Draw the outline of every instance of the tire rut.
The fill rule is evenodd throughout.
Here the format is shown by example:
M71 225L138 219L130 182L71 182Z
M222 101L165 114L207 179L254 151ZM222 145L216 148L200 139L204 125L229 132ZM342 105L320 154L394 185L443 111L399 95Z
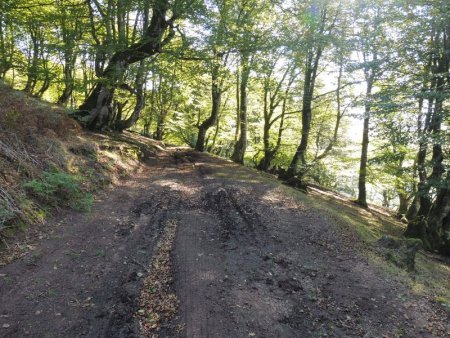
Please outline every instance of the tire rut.
M138 323L134 315L139 307L139 297L142 286L141 282L137 283L139 278L138 272L134 271L124 281L119 288L121 292L115 297L120 300L114 304L113 309L109 317L107 325L100 336L105 337L123 338L132 337L139 337L140 331ZM140 246L148 246L157 248L162 235L171 209L176 208L177 204L170 198L166 196L161 200L152 197L150 201L144 202L133 208L131 212L136 222L144 216L147 225L142 238L139 243ZM151 256L141 260L135 259L130 262L139 267L147 273L151 268L150 263L155 253L153 249ZM97 333L93 330L89 336L95 337ZM151 241L148 239L151 235Z
M227 241L234 237L240 236L252 237L255 231L262 231L266 230L266 226L261 220L257 212L254 211L250 206L245 204L245 196L238 196L238 191L234 189L221 186L214 190L206 192L202 200L203 200L204 210L208 212L212 211L216 213L220 221L220 225L221 233L220 237L223 241Z

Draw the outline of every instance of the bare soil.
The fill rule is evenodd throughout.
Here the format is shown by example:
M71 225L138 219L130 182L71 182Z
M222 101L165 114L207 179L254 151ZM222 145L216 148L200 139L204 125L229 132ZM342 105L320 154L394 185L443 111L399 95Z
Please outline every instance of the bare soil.
M140 337L144 335L166 337L443 337L450 335L449 316L432 302L411 293L408 288L371 265L362 253L364 246L356 234L344 229L323 210L292 196L277 182L255 171L203 154L184 149L172 149L148 158L141 171L122 184L100 196L91 213L83 214L66 211L46 224L47 234L27 256L0 268L0 337ZM168 286L177 298L168 308L178 308L176 314L169 317L162 315L157 323L147 315L152 290L142 289L149 286L148 277L157 266L152 260L161 247L172 248L169 264L172 275ZM176 225L176 234L171 245L160 245L167 224ZM151 311L163 311L161 304Z

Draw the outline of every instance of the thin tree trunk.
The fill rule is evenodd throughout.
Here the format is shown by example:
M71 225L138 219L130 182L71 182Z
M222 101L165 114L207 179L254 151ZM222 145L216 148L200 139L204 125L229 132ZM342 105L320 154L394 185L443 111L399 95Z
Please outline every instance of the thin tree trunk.
M363 132L362 147L361 152L359 173L358 186L358 194L357 203L363 207L367 207L366 179L367 175L368 148L369 142L369 134L370 112L370 107L368 103L366 103L365 114L363 125Z
M117 119L114 125L114 130L121 132L124 130L129 128L135 124L139 118L141 112L145 105L144 94L144 85L146 76L144 68L145 68L144 60L141 60L139 68L136 75L134 92L136 97L136 102L132 113L128 119L122 120L121 118Z
M212 107L210 116L204 121L200 124L198 132L197 141L195 146L195 150L203 152L205 149L205 139L208 129L212 127L216 122L219 114L221 102L222 89L220 84L219 75L219 71L220 65L217 61L217 63L212 65L211 82Z
M36 86L37 78L38 67L39 49L38 32L34 30L34 27L30 27L30 35L32 42L32 49L33 47L31 58L29 62L27 74L27 81L25 86L24 91L31 94Z
M367 208L367 195L366 188L367 168L368 156L369 136L369 132L371 109L371 105L372 91L375 79L375 74L376 72L374 68L367 67L364 71L365 78L366 82L366 89L365 108L363 126L363 132L361 152L359 173L358 184L358 197L356 203L365 208ZM372 60L377 60L377 53L372 51ZM364 61L367 62L367 55L363 53L364 57Z
M239 67L237 67L236 74L236 88L235 86L236 92L236 125L234 138L234 142L236 145L239 136L240 128L240 78Z
M57 101L58 104L65 105L67 104L72 94L74 85L74 78L73 78L76 59L76 53L71 49L67 50L69 51L65 51L64 77L64 89Z
M231 158L234 162L242 164L244 163L244 157L247 146L247 87L250 71L250 55L248 51L244 51L241 56L241 64L242 70L241 70L240 93L239 120L240 133L238 141L235 145L233 153Z
M306 154L308 146L312 117L312 106L313 96L319 63L322 53L322 47L319 47L315 52L311 51L308 57L307 70L306 68L304 79L303 97L302 108L302 131L300 143L286 172L279 176L291 183L293 183L296 176L298 175L298 180L295 180L295 186L305 189L306 187L303 181L303 177L307 170ZM301 168L298 167L300 163Z
M164 111L160 111L160 113L158 116L156 129L155 136L154 135L155 140L162 141L165 135L165 118L167 114L167 112L163 110Z
M308 170L306 157L311 127L312 115L312 105L313 97L319 64L325 45L319 41L317 46L312 39L308 48L306 67L304 79L302 110L302 130L300 143L286 172L280 174L280 178L284 179L289 183L306 191L306 185L304 181L304 176ZM326 29L325 27L328 16L328 12L326 6L321 10L320 25L318 32L314 31L310 31L310 35L317 34L323 38ZM329 34L334 27L335 17L334 22L327 28Z

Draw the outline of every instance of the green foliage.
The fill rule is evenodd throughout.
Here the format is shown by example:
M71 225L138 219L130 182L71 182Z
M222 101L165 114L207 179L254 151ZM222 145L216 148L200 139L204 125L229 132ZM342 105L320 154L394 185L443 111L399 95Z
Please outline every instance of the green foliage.
M10 221L14 219L16 215L15 214L15 213L10 210L9 210L2 206L0 206L0 229L6 224Z
M84 211L88 211L91 209L93 202L93 198L92 194L83 191L80 186L80 178L63 172L58 172L52 173L48 172L44 172L39 179L34 179L23 184L23 186L34 195L49 205L54 207L59 206L67 206L75 210Z

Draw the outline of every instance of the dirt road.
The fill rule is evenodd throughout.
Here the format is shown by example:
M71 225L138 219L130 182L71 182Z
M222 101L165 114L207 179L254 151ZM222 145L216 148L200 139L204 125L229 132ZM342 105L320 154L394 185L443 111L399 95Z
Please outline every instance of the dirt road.
M175 317L161 325L153 335L163 337L384 337L421 337L444 336L450 331L448 319L424 300L417 299L403 286L376 271L355 248L356 236L345 232L324 212L291 196L276 182L256 172L216 158L186 150L169 150L149 159L143 169L122 185L107 192L97 201L93 212L88 214L66 212L47 226L48 233L26 257L0 269L0 337L141 337L140 327L135 315L139 308L139 296L165 226L169 223L177 225L171 260L174 284L170 285L179 300L179 309Z

